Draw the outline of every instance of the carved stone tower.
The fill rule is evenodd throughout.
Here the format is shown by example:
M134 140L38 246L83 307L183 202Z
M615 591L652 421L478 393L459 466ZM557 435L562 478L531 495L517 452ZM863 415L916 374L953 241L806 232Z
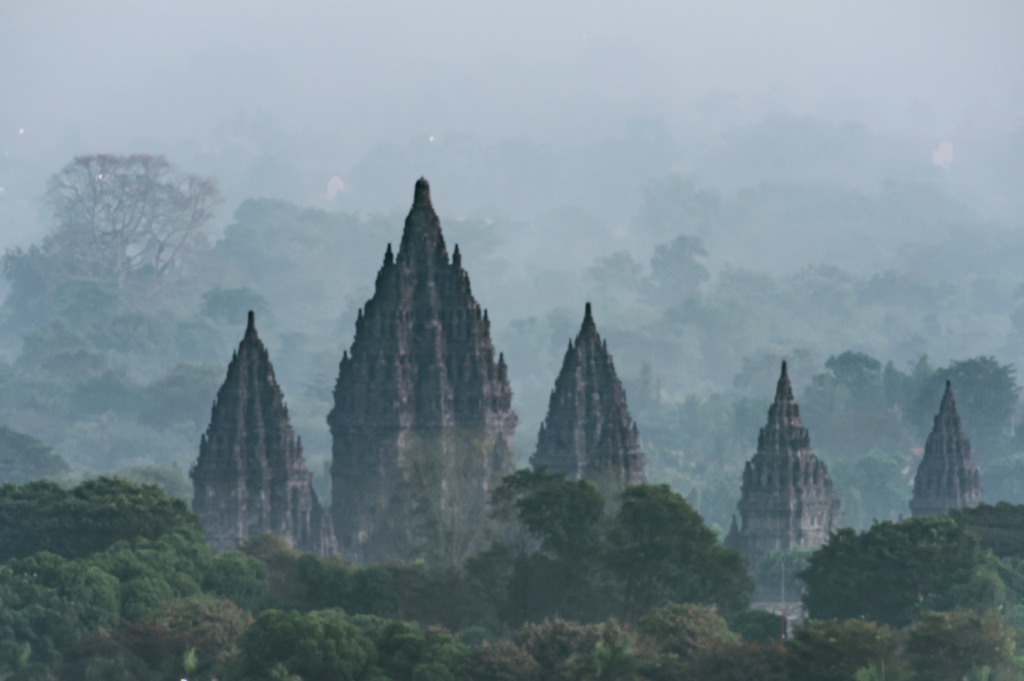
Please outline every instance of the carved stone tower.
M747 557L749 569L753 570L761 556L767 551L818 547L826 542L830 532L838 529L842 520L840 500L834 489L826 467L811 451L808 430L802 426L798 406L795 401L784 361L774 402L769 409L767 425L759 432L757 453L745 466L742 484L742 495L737 507L741 516L741 526L733 525L725 543L727 547L739 549Z
M583 322L574 344L570 341L561 370L551 394L547 416L540 428L536 452L530 460L535 469L545 466L552 472L566 473L568 479L590 478L601 486L610 484L619 490L627 484L645 483L645 459L639 443L639 432L628 411L625 392L616 373L611 356L597 331L591 312L591 305L587 302Z
M503 356L495 362L487 315L473 297L457 245L449 261L438 218L431 204L429 184L422 178L416 183L413 205L407 217L398 256L394 256L389 245L376 280L375 294L358 315L352 351L342 358L328 422L333 436L332 513L341 552L350 559L368 563L390 558L413 558L441 550L441 559L459 562L478 540L470 536L486 520L488 492L512 469L512 436L518 419L511 407L511 391Z
M971 457L970 442L963 431L951 388L951 383L947 381L939 412L934 419L933 429L927 440L923 457L915 477L913 498L910 505L913 516L944 515L953 509L977 507L981 500L981 488L979 472Z
M294 548L323 555L336 552L336 544L330 517L320 505L302 454L301 438L296 438L266 349L258 337L253 314L250 310L245 335L228 368L227 376L218 393L207 432L201 439L199 457L190 474L194 484L193 510L201 517L209 545L216 551L228 549L262 533L271 532L287 540Z

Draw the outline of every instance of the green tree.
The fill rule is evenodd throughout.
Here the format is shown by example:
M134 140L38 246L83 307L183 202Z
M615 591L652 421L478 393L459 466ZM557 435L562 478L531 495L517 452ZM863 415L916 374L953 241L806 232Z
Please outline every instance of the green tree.
M67 462L49 447L37 439L10 429L5 426L0 428L0 483L22 484L37 479L54 477L69 474L71 469Z
M901 640L898 633L888 627L861 620L848 620L841 623L835 620L812 620L796 628L792 640L787 643L786 664L791 681L852 681L857 670L869 667L885 670L886 678L899 679L904 666L901 657Z
M926 612L918 624L912 629L906 644L907 658L917 678L933 681L958 681L987 666L999 679L1002 674L1014 671L1015 641L1013 631L1003 626L998 613L991 611L980 613L968 609L942 613ZM1008 678L1019 678L1016 674Z
M265 565L259 561L238 551L222 552L212 560L202 579L202 589L226 597L245 609L256 611L265 605L268 597L267 580L267 571Z
M58 659L61 651L82 639L90 633L88 629L79 618L79 608L67 599L61 597L57 590L40 584L30 575L16 574L10 567L4 566L0 568L0 659L13 660L28 644L32 662L51 663Z
M638 621L636 633L654 643L659 652L675 655L682 660L690 662L700 657L739 643L740 638L732 632L724 619L718 614L698 605L688 604L684 605L674 604L653 610Z
M759 681L789 681L785 663L785 652L779 644L765 646L754 643L742 642L742 643L724 648L698 658L693 670L693 677L702 681L745 681L755 679ZM668 679L681 677L677 675Z
M462 678L466 681L531 681L539 671L539 666L536 660L518 645L507 641L485 642L473 648L464 662Z
M306 681L359 681L380 676L376 666L376 652L372 641L358 626L336 617L269 610L260 614L239 640L239 673L246 679L271 679L271 671L278 665L282 665L292 674L296 674Z
M147 663L152 669L168 678L205 678L219 675L235 653L238 639L252 621L252 616L230 601L199 596L168 601L149 618L123 625L117 633L117 639L125 648Z
M9 561L8 565L14 574L31 579L36 585L54 590L58 596L73 606L79 623L85 630L114 629L119 622L121 596L119 583L116 578L97 567L82 561L69 561L51 553L41 552L25 559Z
M742 609L746 604L753 586L746 574L744 562L738 553L720 547L714 534L681 495L672 492L667 485L636 485L623 492L606 560L623 589L623 615L627 621L635 621L651 608L671 602L715 604L724 612Z
M967 583L980 563L981 558L976 537L947 517L922 517L895 523L888 521L874 524L870 530L859 534L847 527L832 534L827 544L811 555L808 567L798 575L807 586L803 601L811 617L817 619L844 619L860 617L901 628L914 621L923 610L950 606L954 588Z
M621 636L615 643L609 644L599 641L588 655L578 655L571 659L571 677L580 681L634 681L641 678L645 665L644 658L633 651L631 640L628 636Z
M157 485L136 485L124 480L102 477L86 481L67 492L49 480L32 482L19 487L9 484L0 487L0 559L20 558L45 550L70 558L88 555L100 551L121 540L155 539L166 533L182 530L195 532L199 531L199 521L182 500L169 497Z
M492 563L489 569L492 578L507 585L507 599L501 599L508 606L502 618L514 625L550 617L565 617L592 621L608 615L608 597L595 591L600 575L603 542L604 500L595 484L585 480L570 482L560 475L523 470L507 477L492 496L497 515L506 517L514 512L513 522L521 523L532 539L532 546L522 546L503 554L503 546L494 546L482 560L475 561L470 570L480 575L489 558L501 556L510 561L509 572L502 576Z
M972 509L965 508L951 511L949 515L961 527L968 529L978 538L980 547L991 551L1000 558L1013 558L1024 559L1024 509L1024 505L1014 505L1004 502L1000 502L994 505L982 504Z
M536 678L540 681L560 681L571 679L573 674L572 663L573 659L590 654L599 642L607 646L616 646L622 634L621 629L613 624L603 625L587 625L556 619L537 624L526 624L513 634L512 642L526 652L539 665Z
M764 645L782 642L785 633L781 615L764 610L754 609L747 609L734 614L729 620L729 628L743 639L743 641Z

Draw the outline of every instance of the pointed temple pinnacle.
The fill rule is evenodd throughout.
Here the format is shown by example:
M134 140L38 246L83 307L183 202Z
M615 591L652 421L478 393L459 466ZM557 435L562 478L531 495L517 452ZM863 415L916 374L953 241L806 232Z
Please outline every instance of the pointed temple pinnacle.
M414 194L414 206L420 205L423 206L431 206L430 186L427 180L423 176L416 182Z
M452 260L452 264L456 267L461 267L461 256L458 244L456 244L453 254Z
M936 417L937 420L944 415L957 414L958 418L955 401L951 387L951 381L947 379L945 390L940 405L939 413Z
M247 322L246 335L248 335L251 333L255 333L254 311L250 310L248 313L248 318Z
M794 401L791 384L788 375L787 362L783 359L781 370L781 374L777 386L777 390L775 400L776 402L789 401Z
M592 314L592 307L590 302L587 302L585 306L585 314L580 333L587 331L592 331L596 332L596 326Z
M393 264L394 258L391 243L388 243L384 259L384 264L389 265Z

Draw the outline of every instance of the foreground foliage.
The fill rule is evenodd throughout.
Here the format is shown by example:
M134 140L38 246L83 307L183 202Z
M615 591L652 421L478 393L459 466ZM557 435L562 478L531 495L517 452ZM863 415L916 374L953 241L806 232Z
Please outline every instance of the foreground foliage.
M416 563L357 567L337 559L298 553L268 534L236 550L213 555L198 532L195 516L157 488L113 479L94 480L66 492L48 482L0 488L7 537L27 537L31 528L42 528L52 549L10 556L0 568L0 678L72 680L311 681L452 681L721 680L820 681L1022 679L1023 662L1015 641L1023 620L1024 572L1015 558L999 559L953 518L927 518L877 525L866 533L838 532L828 546L812 554L804 578L813 619L796 627L782 647L778 615L743 609L747 584L739 557L721 549L692 507L664 486L635 486L607 503L594 486L543 473L521 472L507 479L494 497L502 540L461 569ZM1002 507L977 513L1006 542L1019 509ZM536 600L517 603L520 593Z

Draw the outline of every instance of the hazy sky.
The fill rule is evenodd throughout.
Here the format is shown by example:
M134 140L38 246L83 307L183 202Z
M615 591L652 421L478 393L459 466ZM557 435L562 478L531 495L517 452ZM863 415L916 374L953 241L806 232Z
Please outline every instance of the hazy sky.
M0 249L36 241L47 223L36 214L47 178L77 153L164 153L185 169L215 176L228 199L218 219L227 220L240 200L264 194L315 204L334 176L343 177L380 144L472 135L486 145L498 140L526 140L538 144L586 144L623 133L631 119L655 120L693 159L723 131L758 124L769 116L813 116L831 125L853 121L880 137L875 146L912 148L910 157L927 169L932 151L948 143L950 178L959 173L964 195L1013 215L1021 194L1010 174L997 169L1007 140L1024 133L1024 3L915 1L806 2L725 0L716 2L483 2L478 0L343 2L71 2L0 0ZM349 209L404 205L410 184L423 170L415 158L383 181L387 198L373 205L357 193ZM702 179L729 187L788 179L769 172L775 152L752 174L732 161ZM498 213L511 211L510 196L491 204ZM634 211L631 197L619 212ZM676 170L691 172L685 160Z
M463 131L498 135L561 134L567 122L557 117L567 109L578 115L589 108L662 116L680 125L703 114L715 115L715 99L703 99L710 89L739 95L746 110L820 114L859 119L878 130L928 128L950 133L967 124L1009 130L1024 116L1024 2L1002 2L650 2L492 2L449 0L442 2L61 2L4 0L0 5L0 146L10 147L21 127L30 136L80 135L90 147L115 149L137 138L173 139L204 132L235 112L262 108L291 131L332 130L357 147L424 131ZM594 122L576 120L584 130Z

